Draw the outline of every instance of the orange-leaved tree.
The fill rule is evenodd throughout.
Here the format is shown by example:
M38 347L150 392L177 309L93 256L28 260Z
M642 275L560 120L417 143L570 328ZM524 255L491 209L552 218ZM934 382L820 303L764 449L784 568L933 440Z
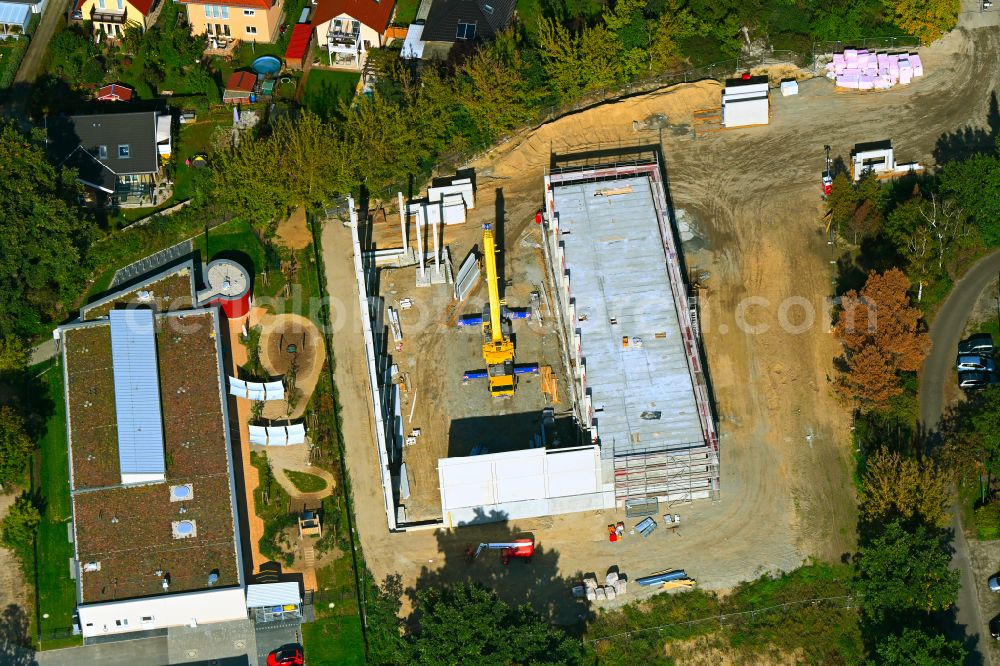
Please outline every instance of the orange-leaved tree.
M902 270L894 268L880 274L871 270L860 294L853 290L846 293L841 300L841 309L835 332L844 345L844 368L837 385L845 396L854 399L864 409L881 407L891 398L902 392L899 373L918 371L929 349L928 335L920 330L920 312L911 305L909 294L910 284Z

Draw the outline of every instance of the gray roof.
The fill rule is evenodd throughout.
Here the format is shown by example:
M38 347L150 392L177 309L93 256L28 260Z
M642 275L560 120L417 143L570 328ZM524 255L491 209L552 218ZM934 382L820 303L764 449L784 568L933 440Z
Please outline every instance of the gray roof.
M457 42L457 30L459 22L476 24L475 39L480 40L490 39L510 24L515 8L515 0L433 0L422 34L422 41Z
M581 355L585 359L586 385L590 391L603 456L704 445L704 437L674 299L649 179L642 176L617 180L566 184L552 189L570 283L570 297L575 300ZM597 193L610 188L624 188L610 197Z
M56 163L61 165L65 163L81 170L81 180L96 186L101 186L102 167L115 175L145 174L159 172L159 159L156 136L156 111L135 112L50 117L46 124L51 152ZM127 156L122 156L121 146L128 146ZM102 154L101 145L106 149Z
M110 323L120 469L122 474L165 474L165 454L155 335L154 312L148 309L126 309L110 311Z

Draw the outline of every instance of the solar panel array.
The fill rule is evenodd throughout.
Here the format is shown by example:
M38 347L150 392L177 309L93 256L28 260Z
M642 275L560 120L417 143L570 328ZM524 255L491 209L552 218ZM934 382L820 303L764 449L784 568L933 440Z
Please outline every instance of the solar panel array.
M153 311L146 309L110 310L110 324L120 470L124 480L127 475L165 475L165 453Z

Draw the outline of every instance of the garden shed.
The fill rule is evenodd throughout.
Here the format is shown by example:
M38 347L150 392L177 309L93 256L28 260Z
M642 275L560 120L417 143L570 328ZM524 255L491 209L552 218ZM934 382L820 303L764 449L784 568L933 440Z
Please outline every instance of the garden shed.
M313 30L311 23L300 23L294 26L285 55L286 68L303 70L307 62L310 52Z
M236 104L240 104L249 103L254 101L254 93L257 77L254 73L245 71L238 71L233 73L227 83L223 96L223 101L227 103Z

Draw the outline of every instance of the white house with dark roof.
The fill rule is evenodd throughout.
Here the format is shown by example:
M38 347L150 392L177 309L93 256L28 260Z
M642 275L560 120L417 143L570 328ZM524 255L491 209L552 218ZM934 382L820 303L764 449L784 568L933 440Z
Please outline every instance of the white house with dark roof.
M120 206L154 205L160 202L159 187L164 180L163 165L169 160L172 148L170 111L132 112L50 117L45 120L49 150L56 165L77 168L79 179L86 187L114 198Z

